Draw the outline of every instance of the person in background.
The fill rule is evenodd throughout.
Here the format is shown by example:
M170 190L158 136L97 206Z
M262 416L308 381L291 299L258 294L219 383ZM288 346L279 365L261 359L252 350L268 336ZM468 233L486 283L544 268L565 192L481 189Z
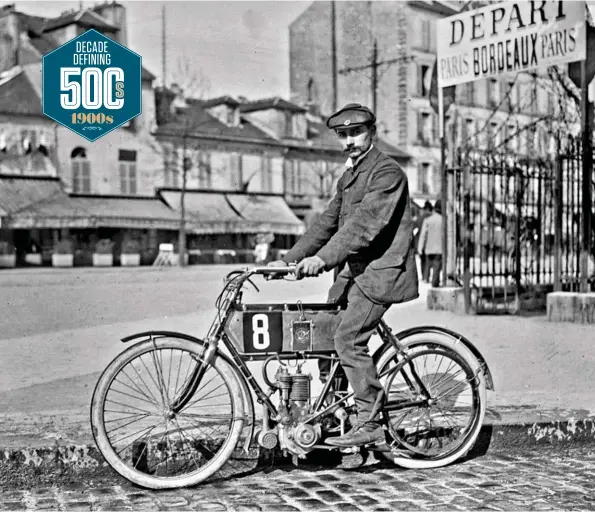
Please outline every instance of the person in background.
M433 208L432 204L428 201L426 201L423 208L420 213L416 219L414 231L414 246L418 248L419 242L419 237L421 232L421 228L425 219L432 214ZM420 258L420 263L422 278L423 282L429 282L429 269L427 264L427 260L425 254L419 254Z
M432 214L424 219L419 236L417 249L420 255L425 255L428 272L428 279L431 271L431 285L436 288L440 286L440 275L442 268L442 225L443 219L440 199L434 204L434 209Z

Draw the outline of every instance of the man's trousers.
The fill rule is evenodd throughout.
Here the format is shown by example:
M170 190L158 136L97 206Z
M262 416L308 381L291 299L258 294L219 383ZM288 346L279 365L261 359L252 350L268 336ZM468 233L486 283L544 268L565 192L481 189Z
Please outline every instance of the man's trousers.
M359 421L365 421L376 418L369 418L382 387L379 381L374 363L368 352L368 343L380 321L390 306L375 303L366 297L354 281L347 266L338 275L328 294L328 302L347 302L347 309L342 312L342 318L334 337L334 344L340 360L342 368L354 391ZM321 374L321 378L326 379L329 369L329 361L321 360L319 366Z

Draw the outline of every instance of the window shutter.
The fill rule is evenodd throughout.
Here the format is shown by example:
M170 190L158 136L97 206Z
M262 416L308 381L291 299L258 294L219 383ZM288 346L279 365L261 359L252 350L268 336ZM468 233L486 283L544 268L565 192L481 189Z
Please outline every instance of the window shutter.
M119 163L120 185L121 193L123 194L127 194L126 171L126 164L125 164L121 162Z
M71 162L72 166L72 188L74 193L78 193L80 189L79 179L80 171L79 166L79 162L74 160Z
M90 182L90 161L86 160L82 162L83 170L83 189L85 193L90 193L91 189Z
M129 193L134 196L137 192L137 184L136 167L136 163L130 163L129 166Z

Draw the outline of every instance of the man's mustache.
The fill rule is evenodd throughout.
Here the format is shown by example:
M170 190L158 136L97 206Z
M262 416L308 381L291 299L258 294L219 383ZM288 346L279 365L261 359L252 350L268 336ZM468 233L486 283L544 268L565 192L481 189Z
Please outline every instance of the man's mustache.
M348 153L356 149L362 149L357 146L349 146L351 147L346 147L344 150L345 153Z

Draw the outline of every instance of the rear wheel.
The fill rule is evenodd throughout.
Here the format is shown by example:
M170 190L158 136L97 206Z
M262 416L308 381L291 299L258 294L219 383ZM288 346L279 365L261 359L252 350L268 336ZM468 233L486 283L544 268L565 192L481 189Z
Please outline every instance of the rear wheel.
M390 436L393 440L390 459L402 467L429 469L447 465L464 456L474 444L481 428L486 409L486 388L483 373L465 349L460 351L460 347L433 343L427 338L426 343L407 348L407 357L402 356L394 349L388 349L379 362L379 374L387 396L387 404L383 412Z
M111 467L133 483L151 489L177 488L195 485L217 472L230 457L240 437L244 423L242 391L230 363L216 356L205 368L200 381L190 384L204 365L199 358L201 346L184 339L165 337L137 343L115 358L101 375L94 392L91 409L92 429L97 446ZM187 397L177 409L176 404L182 396Z

